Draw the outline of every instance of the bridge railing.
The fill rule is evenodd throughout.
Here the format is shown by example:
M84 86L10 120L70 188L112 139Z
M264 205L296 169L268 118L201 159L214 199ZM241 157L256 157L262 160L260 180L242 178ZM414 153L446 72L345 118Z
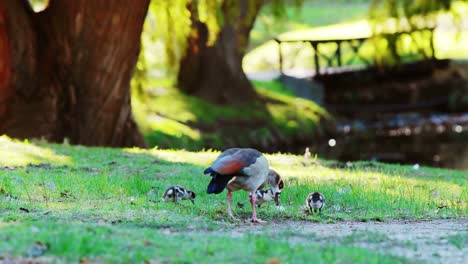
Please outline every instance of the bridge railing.
M278 46L279 58L279 69L282 75L285 69L284 60L283 47L288 44L299 43L307 44L305 47L311 48L313 53L313 61L316 77L326 73L328 68L337 68L354 65L357 63L367 67L377 65L386 65L378 55L390 51L396 63L401 63L405 61L405 58L411 58L412 60L435 59L434 40L434 28L423 28L410 31L406 31L388 34L381 34L377 36L357 38L314 40L309 39L289 40L274 39ZM369 49L369 45L374 48L372 56L367 56L361 51L364 45L368 45L367 49ZM387 50L380 49L387 47Z

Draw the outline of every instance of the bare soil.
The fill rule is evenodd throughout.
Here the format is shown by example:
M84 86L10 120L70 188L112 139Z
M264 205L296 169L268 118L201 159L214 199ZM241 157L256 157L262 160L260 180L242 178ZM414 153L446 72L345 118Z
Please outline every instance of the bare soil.
M301 221L270 222L264 225L256 225L252 224L235 227L229 231L233 237L242 236L246 233L285 233L290 243L311 243L345 245L364 248L381 253L404 257L413 261L427 263L468 263L468 248L466 244L468 233L468 221L464 219L452 220L411 221L397 220L392 220L384 222L340 222L327 224ZM465 245L459 248L449 241L449 236L462 235Z

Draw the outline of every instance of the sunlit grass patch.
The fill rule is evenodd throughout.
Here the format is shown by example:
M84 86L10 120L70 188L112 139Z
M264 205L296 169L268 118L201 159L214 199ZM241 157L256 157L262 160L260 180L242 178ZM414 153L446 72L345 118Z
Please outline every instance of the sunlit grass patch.
M218 156L219 152L197 152L155 149L148 150L130 149L124 150L76 147L64 147L57 145L39 146L58 153L68 151L75 165L70 167L51 162L52 166L22 167L1 171L0 188L5 199L0 199L0 203L11 213L14 208L25 207L36 213L52 210L68 214L72 212L93 212L96 205L105 215L117 208L121 210L120 217L126 217L126 211L140 208L162 210L168 219L172 212L166 212L172 205L161 202L160 197L169 185L180 184L198 193L196 206L188 205L178 209L195 217L200 216L216 219L220 217L224 218L224 194L217 196L210 196L205 194L207 184L210 178L201 172ZM285 211L274 210L274 206L266 205L264 211L267 218L274 219L286 216L298 219L312 219L309 215L303 213L304 200L310 192L319 191L325 195L327 201L322 220L358 219L363 220L450 218L467 216L468 191L466 185L468 175L462 172L427 168L416 170L406 166L389 165L378 163L353 163L351 167L335 168L332 163L315 159L283 154L267 155L272 167L280 173L285 181L286 187L282 195ZM234 201L248 205L247 193L239 192L234 195ZM250 210L247 206L237 212L242 215L247 215Z
M312 240L300 245L289 240L287 236L279 236L275 233L232 235L216 232L250 225L244 222L234 223L227 218L225 193L218 195L206 195L206 187L210 179L202 172L219 155L218 151L195 152L154 148L147 150L135 148L122 149L96 148L16 141L3 137L1 142L16 143L14 149L31 146L67 157L74 163L70 165L59 163L52 156L35 165L19 165L8 169L0 168L0 241L0 253L7 256L24 256L38 241L51 244L43 256L64 258L64 262L84 257L106 261L155 259L173 261L201 260L208 254L214 258L234 262L239 255L248 260L252 254L263 261L275 256L286 262L308 261L312 251L317 261L348 258L367 263L384 261L382 256L363 249L350 247L356 241L378 242L382 236L349 237L350 242L344 245L325 246ZM285 210L280 210L273 204L264 204L256 211L263 220L279 223L283 221L338 222L342 220L383 221L394 219L431 219L467 217L468 175L463 172L422 167L415 171L412 167L370 162L357 162L343 166L336 162L279 153L267 155L272 167L280 173L286 183L280 200ZM188 201L182 201L177 204L162 202L161 197L166 188L176 183L197 193L194 206ZM311 215L303 211L306 197L312 191L321 191L328 201L321 215ZM246 192L241 191L233 193L234 214L241 219L247 219L251 212ZM34 162L34 155L23 158L24 164ZM17 164L2 160L5 166ZM460 238L452 238L459 245Z
M46 148L42 148L36 145L32 144L27 141L23 142L17 140L13 140L5 136L0 136L0 166L20 166L30 164L39 164L45 162L43 161L53 162L56 164L69 164L72 162L68 156L58 154L51 150Z

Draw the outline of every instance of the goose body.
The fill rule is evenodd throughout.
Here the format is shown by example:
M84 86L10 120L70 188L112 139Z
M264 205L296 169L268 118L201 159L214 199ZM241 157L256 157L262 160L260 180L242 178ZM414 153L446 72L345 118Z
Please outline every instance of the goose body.
M231 148L221 153L209 168L204 171L204 174L209 174L212 178L207 188L207 194L219 194L225 189L227 189L228 210L228 215L233 218L231 202L232 198L232 192L239 190L244 190L252 194L263 184L264 184L269 174L269 165L267 159L257 150L250 148ZM252 206L252 222L263 222L257 218L255 209L256 196L251 194L250 199Z

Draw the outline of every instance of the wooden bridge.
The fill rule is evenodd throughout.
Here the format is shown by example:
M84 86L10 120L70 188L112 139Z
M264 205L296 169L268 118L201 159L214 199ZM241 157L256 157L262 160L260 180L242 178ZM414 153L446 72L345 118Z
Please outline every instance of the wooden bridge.
M376 37L373 36L369 37L341 39L315 40L306 39L294 40L283 40L276 38L274 39L278 45L279 59L279 67L281 74L284 74L285 67L284 62L283 46L292 43L299 43L308 44L306 47L313 49L315 77L327 74L329 68L341 68L345 66L350 66L358 60L363 65L367 67L378 65L375 59L364 56L360 51L364 44L368 43L376 47L374 41L386 41L388 45L398 45L398 41L411 41L413 51L405 53L396 52L395 56L398 63L403 62L405 57L417 57L424 60L431 59L435 59L434 42L434 28L422 28L409 31L405 31L388 34L381 34ZM347 48L345 53L347 58L344 57L344 49ZM399 48L396 46L395 50Z

